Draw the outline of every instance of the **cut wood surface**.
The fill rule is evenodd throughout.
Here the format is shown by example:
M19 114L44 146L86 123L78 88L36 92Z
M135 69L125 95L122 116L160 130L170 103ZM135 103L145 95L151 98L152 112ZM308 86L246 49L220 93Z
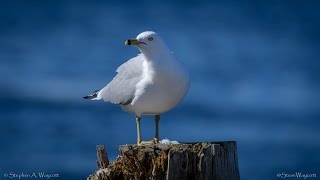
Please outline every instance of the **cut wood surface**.
M98 162L99 170L88 177L89 180L106 179L150 179L161 180L165 179L172 180L178 179L191 180L195 179L218 180L240 180L238 165L236 141L228 141L226 142L210 142L192 143L170 144L129 145L120 145L120 155L113 161L109 163L108 158L101 155L101 152L106 152L100 148L105 147L100 145L97 149ZM107 163L101 158L107 159Z

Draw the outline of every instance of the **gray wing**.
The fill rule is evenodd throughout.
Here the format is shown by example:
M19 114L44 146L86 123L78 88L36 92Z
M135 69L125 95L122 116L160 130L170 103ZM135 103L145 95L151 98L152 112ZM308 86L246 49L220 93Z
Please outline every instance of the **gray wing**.
M109 84L105 87L99 91L98 95L99 99L101 98L105 101L107 101L116 104L121 104L125 105L131 103L134 98L134 96L136 89L136 84L141 80L142 72L142 66L143 60L144 60L142 55L138 55L120 66L117 70L117 74Z

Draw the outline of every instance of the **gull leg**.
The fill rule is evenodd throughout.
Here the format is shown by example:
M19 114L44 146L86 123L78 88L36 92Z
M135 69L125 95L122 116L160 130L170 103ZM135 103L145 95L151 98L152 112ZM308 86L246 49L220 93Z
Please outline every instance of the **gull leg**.
M155 132L155 136L154 141L155 143L159 143L159 127L160 115L155 115L155 122L156 124L155 129L156 127Z
M141 144L141 138L140 125L141 117L136 116L136 120L137 130L137 143L138 145Z

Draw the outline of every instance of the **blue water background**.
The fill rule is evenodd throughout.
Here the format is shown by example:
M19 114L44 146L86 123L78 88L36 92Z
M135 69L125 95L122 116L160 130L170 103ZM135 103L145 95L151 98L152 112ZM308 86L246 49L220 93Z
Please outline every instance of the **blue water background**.
M30 173L35 172L58 173L62 179L83 179L96 170L95 145L100 144L106 145L110 160L118 155L118 145L136 143L136 129L134 116L121 111L120 107L99 101L85 101L81 97L106 85L113 77L117 67L139 52L136 48L124 46L124 41L146 30L153 30L161 34L177 58L185 63L190 69L192 82L189 92L184 101L175 109L163 115L160 124L160 137L184 142L237 140L240 172L242 179L277 179L277 173L285 172L290 173L299 172L320 174L320 14L318 1L296 1L292 0L274 1L128 1L15 1L0 1L0 180L4 173ZM154 122L152 117L142 117L142 137L147 140L154 136Z

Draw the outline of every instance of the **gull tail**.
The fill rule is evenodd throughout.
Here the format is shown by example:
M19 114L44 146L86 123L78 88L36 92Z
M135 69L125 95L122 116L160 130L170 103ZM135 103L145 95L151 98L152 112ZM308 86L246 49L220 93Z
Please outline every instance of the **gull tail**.
M84 99L95 100L99 100L99 98L97 97L100 90L97 90L92 93L88 95L83 97Z

